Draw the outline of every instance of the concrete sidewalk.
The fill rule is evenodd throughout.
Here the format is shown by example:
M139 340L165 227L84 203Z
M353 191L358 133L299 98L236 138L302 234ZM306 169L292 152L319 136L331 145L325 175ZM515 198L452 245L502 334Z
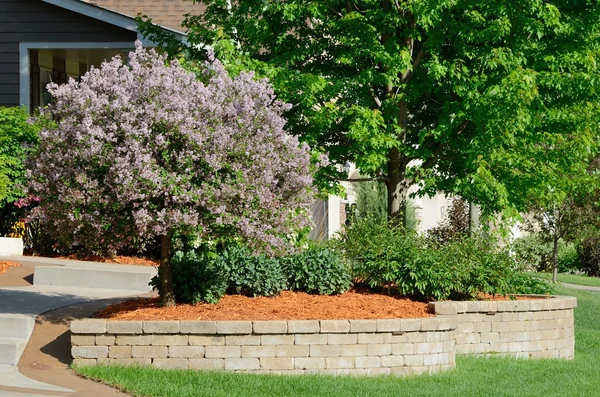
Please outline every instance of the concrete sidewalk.
M46 340L52 334L48 332L49 327L58 326L57 331L62 339L61 350L55 355L61 355L62 369L66 371L70 354L68 339L68 328L69 316L73 319L73 309L79 314L74 317L88 316L97 309L108 304L107 298L113 302L130 297L147 295L147 290L136 291L119 289L66 287L62 286L36 285L11 287L1 280L14 282L15 277L10 275L11 271L24 279L30 279L32 274L38 266L48 269L48 265L61 268L84 267L92 271L110 270L112 277L126 276L137 271L141 267L121 265L108 265L86 262L73 264L66 260L52 260L46 261L42 258L14 257L2 257L2 259L20 262L29 269L29 273L23 268L13 268L0 277L0 294L0 396L31 396L36 395L73 396L84 395L90 397L89 392L79 393L72 389L52 384L56 377L51 375L44 383L30 378L20 372L17 364L26 350L30 350L32 343L29 339L33 333L38 335L37 349L51 349L51 345L58 340L59 336L55 335L55 340ZM53 316L39 316L44 320L35 322L38 315L64 307L67 312ZM98 307L82 311L77 312L77 308L85 306L86 302L90 303L99 302L104 304ZM42 353L34 351L27 354L30 367L35 367L35 355ZM47 327L45 332L36 332L36 328ZM73 308L69 314L68 308ZM103 393L97 395L107 395Z

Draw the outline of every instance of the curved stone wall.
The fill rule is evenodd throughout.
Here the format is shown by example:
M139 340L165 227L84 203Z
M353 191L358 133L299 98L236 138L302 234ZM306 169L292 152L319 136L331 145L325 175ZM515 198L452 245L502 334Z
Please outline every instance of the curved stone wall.
M140 364L168 368L280 373L288 374L307 373L370 375L388 374L403 375L438 372L455 367L455 354L501 354L523 358L555 358L572 359L574 355L574 334L573 309L576 305L576 299L571 297L553 297L549 299L516 300L512 301L436 302L429 304L436 317L417 319L247 321L119 321L100 319L85 319L71 322L72 356L76 365L98 364Z

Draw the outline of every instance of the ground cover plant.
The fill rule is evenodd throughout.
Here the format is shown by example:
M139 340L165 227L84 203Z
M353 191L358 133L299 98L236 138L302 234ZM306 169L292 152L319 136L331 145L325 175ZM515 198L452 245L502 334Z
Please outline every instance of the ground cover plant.
M165 56L143 49L138 41L126 64L118 57L89 72L78 82L72 80L63 85L49 84L48 89L54 100L50 110L58 125L42 130L39 149L29 157L30 193L42 199L35 212L39 220L52 226L60 244L85 246L87 251L113 255L119 248L159 237L161 248L160 282L159 291L165 305L175 305L171 274L170 253L171 236L176 232L194 234L206 238L224 235L239 238L255 249L268 251L286 244L286 235L310 223L307 213L312 200L312 180L309 169L310 157L309 148L285 132L282 113L291 107L276 98L271 87L263 80L257 80L252 73L242 73L232 79L216 59L196 66L197 75L185 69L176 61L167 62Z
M435 396L566 396L595 396L600 388L600 379L597 375L597 369L600 364L600 324L597 320L597 315L600 311L600 293L568 289L559 287L557 293L563 295L577 296L578 306L575 310L575 357L574 361L550 360L522 360L494 357L479 358L470 356L458 356L456 369L442 374L407 378L377 377L285 376L186 371L131 367L107 366L75 367L80 375L118 387L135 396L142 397L156 397L247 396L250 389L255 396L371 396L376 397L388 395Z

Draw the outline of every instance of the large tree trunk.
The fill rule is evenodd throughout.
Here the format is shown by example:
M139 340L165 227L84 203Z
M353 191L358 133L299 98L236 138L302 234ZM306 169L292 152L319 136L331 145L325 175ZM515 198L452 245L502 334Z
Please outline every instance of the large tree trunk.
M405 167L401 155L397 149L392 149L389 154L388 167L388 178L386 182L387 190L388 212L388 220L393 223L401 224L405 227L406 221L406 202L408 194L408 184L405 178Z
M159 270L158 268L160 281L159 288L159 293L162 306L167 307L176 306L174 291L170 249L171 241L170 235L160 235L161 249L161 256Z
M553 241L553 274L552 279L553 283L557 283L558 263L557 259L558 251L558 238L554 236Z

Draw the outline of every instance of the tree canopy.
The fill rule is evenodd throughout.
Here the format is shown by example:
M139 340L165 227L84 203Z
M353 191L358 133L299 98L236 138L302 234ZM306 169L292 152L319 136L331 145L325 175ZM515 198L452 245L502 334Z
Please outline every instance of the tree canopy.
M330 187L333 180L346 178L336 167L349 161L356 163L362 175L386 182L388 193L388 213L391 218L401 213L409 185L419 184L421 194L439 190L458 195L482 206L485 212L525 210L530 192L545 189L548 180L577 170L595 154L598 142L599 86L598 71L600 8L597 0L378 0L340 1L276 0L202 1L206 9L199 15L189 15L183 25L190 30L187 45L174 45L144 23L145 32L169 48L179 48L192 57L202 57L204 45L211 45L230 71L251 69L270 79L279 97L295 105L287 114L289 131L318 151L328 154L331 162L318 176L322 186Z
M78 82L71 79L68 84L48 86L55 101L50 110L58 121L56 127L42 130L39 149L29 158L30 192L42 199L35 211L41 220L53 226L57 236L63 243L84 245L88 250L112 253L135 240L155 236L161 236L161 297L165 305L174 304L170 272L169 254L170 236L173 232L194 233L210 238L226 235L245 239L251 247L267 249L286 244L286 235L309 222L308 211L312 202L312 179L309 172L310 149L283 131L285 121L280 114L290 106L277 100L271 87L248 72L231 79L219 62L214 60L199 67L200 78L180 66L177 60L167 64L165 56L143 49L139 43L126 64L118 57L89 72Z

